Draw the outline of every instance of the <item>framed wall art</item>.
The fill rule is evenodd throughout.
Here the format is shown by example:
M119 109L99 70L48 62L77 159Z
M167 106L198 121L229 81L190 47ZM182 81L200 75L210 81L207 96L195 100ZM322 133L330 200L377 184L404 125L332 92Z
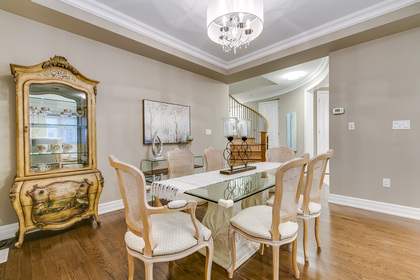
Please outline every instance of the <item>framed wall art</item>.
M190 134L190 107L188 106L180 105L149 100L143 99L143 132L144 144L152 144L154 137L158 136L162 143L180 143L181 139L186 139Z

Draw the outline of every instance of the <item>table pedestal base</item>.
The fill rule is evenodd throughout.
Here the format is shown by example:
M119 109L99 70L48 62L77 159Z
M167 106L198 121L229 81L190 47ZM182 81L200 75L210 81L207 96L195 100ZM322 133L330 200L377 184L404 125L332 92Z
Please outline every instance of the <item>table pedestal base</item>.
M229 208L222 207L215 203L209 202L207 211L203 219L202 223L212 231L212 235L214 242L214 255L213 262L226 269L229 267L230 261L230 257L228 233L231 218L242 210L240 209L265 203L267 194L263 192L238 202ZM236 262L235 269L236 269L259 250L259 244L254 242L248 241L237 234L235 235L236 255ZM199 252L205 255L206 251L203 249Z

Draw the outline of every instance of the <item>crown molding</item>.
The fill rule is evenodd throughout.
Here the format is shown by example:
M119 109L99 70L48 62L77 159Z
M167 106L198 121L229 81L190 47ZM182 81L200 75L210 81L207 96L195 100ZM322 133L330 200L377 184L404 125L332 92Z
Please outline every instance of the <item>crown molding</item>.
M227 62L202 50L184 42L174 37L155 28L107 6L94 0L58 0L61 2L93 15L99 17L115 24L142 35L173 48L217 66L226 70L228 66Z
M209 63L226 70L229 70L284 50L343 29L350 26L360 23L403 8L415 3L420 2L420 0L388 0L322 25L261 49L228 62L180 40L155 28L115 10L94 0L58 0L61 2L90 14L96 16L151 39ZM31 0L36 2L38 0Z
M304 86L310 83L316 79L317 81L321 81L328 75L329 71L329 57L324 57L318 67L311 74L300 81L287 88L283 89L279 91L275 90L276 85L271 87L275 88L271 92L267 93L263 93L260 91L251 91L237 94L232 96L240 102L243 103L251 102L276 97L280 95L285 94L292 91Z
M412 4L419 2L419 0L388 0L351 14L306 31L279 42L233 60L228 65L229 69L237 67L276 53L293 47L329 34L380 16L406 7Z

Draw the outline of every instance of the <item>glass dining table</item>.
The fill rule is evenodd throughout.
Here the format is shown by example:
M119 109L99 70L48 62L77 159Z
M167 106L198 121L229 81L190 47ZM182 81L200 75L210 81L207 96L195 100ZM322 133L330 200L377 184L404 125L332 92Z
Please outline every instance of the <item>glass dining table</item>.
M230 261L228 231L231 218L242 210L248 207L265 204L269 195L269 189L275 186L275 174L277 167L281 164L275 163L255 163L259 167L255 170L233 175L221 175L219 171L207 172L158 182L154 185L162 188L170 186L183 186L186 188L183 193L208 201L208 206L202 222L207 227L212 231L212 235L214 242L214 262L226 269L229 267ZM236 242L236 263L235 268L237 268L255 253L259 250L259 244L246 240L238 235ZM160 199L162 197L157 194ZM201 252L205 255L205 251Z

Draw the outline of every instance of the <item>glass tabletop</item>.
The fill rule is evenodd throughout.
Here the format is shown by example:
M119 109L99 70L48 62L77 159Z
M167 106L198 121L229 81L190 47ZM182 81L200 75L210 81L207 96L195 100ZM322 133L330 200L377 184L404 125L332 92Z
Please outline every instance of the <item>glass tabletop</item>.
M191 195L200 198L216 203L218 203L220 199L227 200L232 200L234 203L275 186L275 175L276 169L267 171L260 172L248 175L218 183L209 185L203 187L185 191L185 194Z

